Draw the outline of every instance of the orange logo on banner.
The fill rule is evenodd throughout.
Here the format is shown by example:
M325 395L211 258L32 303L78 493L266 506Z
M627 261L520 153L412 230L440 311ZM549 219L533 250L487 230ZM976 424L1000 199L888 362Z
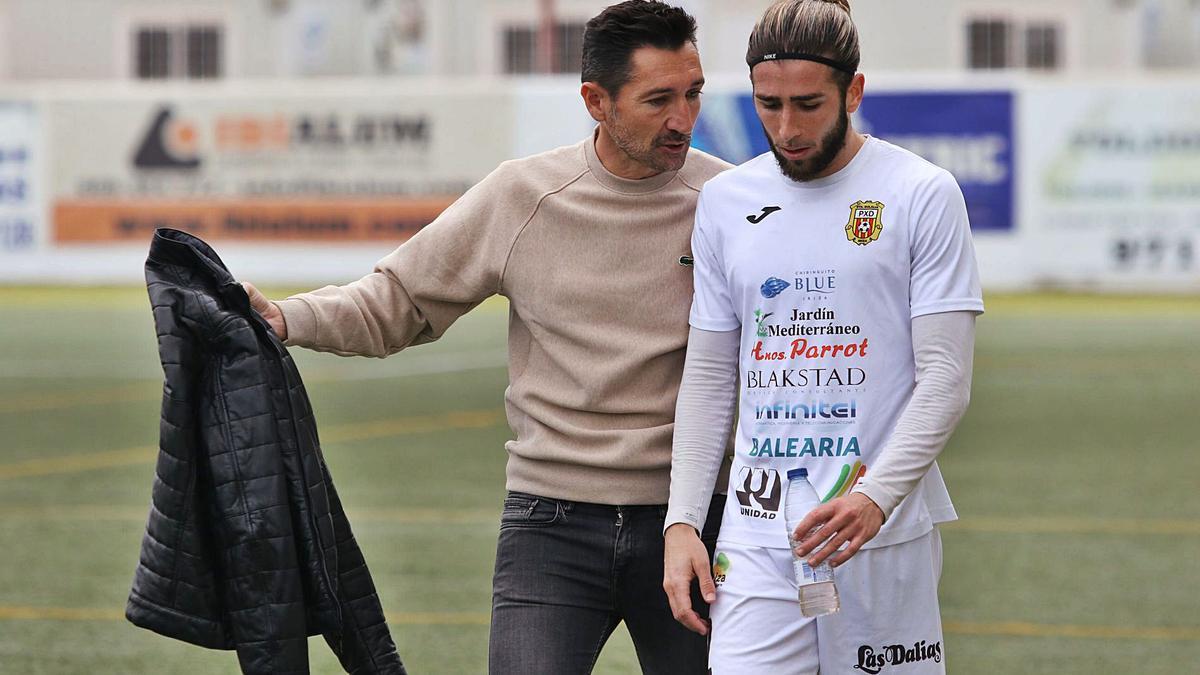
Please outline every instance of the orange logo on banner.
M226 115L218 117L216 123L216 145L218 149L243 151L286 150L290 143L290 132L287 118L281 114L265 117L257 117L246 115Z

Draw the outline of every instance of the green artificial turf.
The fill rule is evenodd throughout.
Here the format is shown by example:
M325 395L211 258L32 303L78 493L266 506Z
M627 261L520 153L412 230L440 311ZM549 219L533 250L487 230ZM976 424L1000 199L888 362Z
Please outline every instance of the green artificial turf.
M962 520L943 529L945 564L941 592L950 673L1192 673L1200 638L1200 308L1195 298L989 297L989 313L979 320L973 404L940 462ZM234 654L200 649L134 628L121 617L140 544L152 480L161 382L150 312L142 289L0 288L0 673L237 673ZM401 653L412 674L485 673L491 574L509 431L503 419L505 304L490 301L459 321L440 342L381 360L349 359L294 350L316 411L328 462L380 591ZM632 646L622 628L612 639L597 668L598 673L638 672ZM325 644L316 638L311 649L314 673L341 672Z

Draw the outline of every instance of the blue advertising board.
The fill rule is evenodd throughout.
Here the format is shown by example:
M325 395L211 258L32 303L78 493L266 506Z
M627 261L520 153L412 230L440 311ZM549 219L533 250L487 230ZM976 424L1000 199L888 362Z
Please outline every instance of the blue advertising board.
M962 187L973 231L1011 231L1014 227L1015 144L1014 131L1014 96L1008 91L908 91L868 93L854 119L855 129L904 147L951 172ZM694 134L694 146L738 164L770 150L755 112L752 95L744 94L707 97Z

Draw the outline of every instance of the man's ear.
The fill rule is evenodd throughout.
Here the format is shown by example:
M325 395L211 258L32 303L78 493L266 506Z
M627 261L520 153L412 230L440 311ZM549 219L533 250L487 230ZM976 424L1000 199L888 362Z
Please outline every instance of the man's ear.
M610 98L608 92L601 86L594 82L583 82L580 92L586 107L589 113L594 120L598 122L604 122L607 118L607 112L610 107Z
M847 113L853 114L857 111L861 104L864 92L865 82L865 78L862 73L856 73L853 78L847 90L846 103Z

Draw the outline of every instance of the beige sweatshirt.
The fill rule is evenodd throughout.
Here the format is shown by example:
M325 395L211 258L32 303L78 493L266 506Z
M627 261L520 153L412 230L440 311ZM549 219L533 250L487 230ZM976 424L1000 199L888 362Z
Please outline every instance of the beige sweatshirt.
M495 293L509 299L509 385L505 394L507 417L516 439L508 441L507 488L543 496L606 504L664 504L668 501L674 411L684 360L693 282L689 244L697 195L703 183L730 165L693 148L683 169L642 180L622 179L602 167L591 140L503 164L454 203L435 221L378 263L375 272L345 286L327 287L279 302L287 324L288 344L346 355L386 356L412 345L437 340L458 317Z

